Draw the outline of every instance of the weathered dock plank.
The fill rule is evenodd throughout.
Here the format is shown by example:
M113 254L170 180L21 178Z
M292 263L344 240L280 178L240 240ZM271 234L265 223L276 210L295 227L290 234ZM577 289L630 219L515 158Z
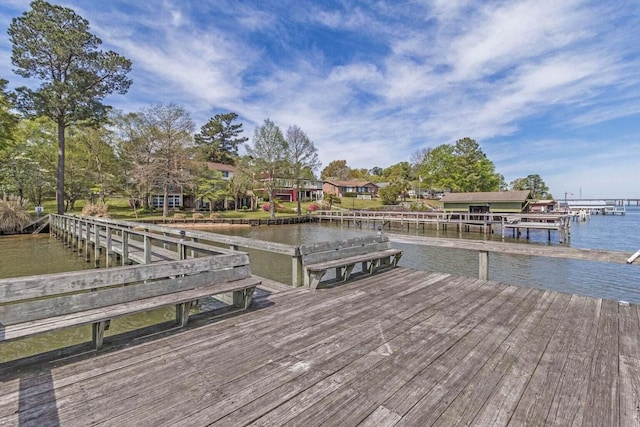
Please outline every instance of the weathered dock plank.
M565 424L634 425L640 420L638 405L640 393L640 318L637 306L548 291L516 287L469 278L400 268L316 292L301 288L262 294L256 308L209 323L201 322L186 329L117 348L107 343L106 349L44 364L10 369L0 364L0 425L201 425L415 425L524 425Z

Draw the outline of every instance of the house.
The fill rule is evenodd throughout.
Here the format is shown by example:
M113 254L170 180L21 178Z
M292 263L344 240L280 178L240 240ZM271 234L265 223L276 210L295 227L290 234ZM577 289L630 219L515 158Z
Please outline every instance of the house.
M329 180L325 180L322 187L324 194L332 194L341 197L356 197L373 198L377 197L379 187L375 183L363 181L351 181Z
M181 187L171 189L168 195L167 201L169 209L189 208L208 209L208 203L202 200L198 200L191 192ZM213 162L206 162L206 166L211 170L220 172L224 180L231 180L236 172L236 166ZM164 198L163 194L153 193L151 199L151 206L158 209L163 207L164 203Z
M555 208L556 204L556 200L539 200L533 201L529 204L529 212L534 213L546 213L553 212Z
M294 202L299 200L304 201L314 201L322 199L323 195L323 190L322 181L309 179L304 179L300 181L300 187L298 192L296 188L296 179L276 179L275 197L281 201Z
M236 167L232 165L225 164L213 162L207 162L207 167L211 170L221 172L222 176L226 181L232 179L236 171Z
M445 211L465 213L522 213L528 210L530 192L526 190L520 191L482 192L458 193L449 193L444 195L441 200Z

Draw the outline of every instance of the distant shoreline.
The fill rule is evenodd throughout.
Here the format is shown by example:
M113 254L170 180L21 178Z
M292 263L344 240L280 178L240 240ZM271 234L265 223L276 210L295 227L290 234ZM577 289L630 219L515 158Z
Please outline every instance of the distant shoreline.
M202 222L202 223L193 222L177 223L173 222L175 223L159 224L160 225L176 228L222 228L251 227L251 224L236 224L223 222L213 223Z

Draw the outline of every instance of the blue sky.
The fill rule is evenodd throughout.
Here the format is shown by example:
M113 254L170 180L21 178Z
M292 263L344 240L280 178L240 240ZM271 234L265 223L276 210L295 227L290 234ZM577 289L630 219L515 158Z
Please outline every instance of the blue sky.
M293 0L265 1L192 1L66 0L55 3L72 8L90 22L92 32L102 38L104 49L111 49L133 60L132 87L127 95L109 97L107 103L125 111L135 111L152 103L176 103L190 111L198 129L214 114L229 111L239 113L248 137L268 117L284 130L294 124L302 128L317 146L324 167L335 159L345 159L350 167L385 167L409 159L416 150L470 137L476 140L507 181L539 173L557 199L569 191L576 197L640 197L640 1L516 0L486 2L460 0L404 1L315 1ZM29 1L3 0L0 10L0 75L15 85L24 84L12 71L7 29L11 19L29 8Z

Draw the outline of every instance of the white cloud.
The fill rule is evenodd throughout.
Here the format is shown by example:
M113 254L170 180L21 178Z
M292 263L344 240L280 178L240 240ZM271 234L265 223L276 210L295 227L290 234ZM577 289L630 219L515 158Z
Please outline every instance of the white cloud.
M640 127L617 130L611 122L640 115L640 54L634 32L640 23L640 6L621 1L602 3L592 0L526 0L486 3L458 0L357 3L281 3L248 2L234 5L223 1L195 6L177 1L148 4L116 1L99 5L87 0L72 0L71 6L88 19L107 46L132 59L134 84L126 97L113 97L116 107L135 109L146 102L176 102L185 106L200 124L221 110L236 111L244 121L247 135L268 116L284 130L293 123L301 127L318 146L323 163L345 158L352 167L388 166L407 159L417 148L449 143L466 136L476 139L508 180L536 172L553 182L553 191L564 191L574 174L595 188L596 179L581 171L585 164L606 176L638 177L629 158L639 153L626 147ZM7 69L7 42L0 39L0 73ZM0 22L9 22L9 17L0 15Z

